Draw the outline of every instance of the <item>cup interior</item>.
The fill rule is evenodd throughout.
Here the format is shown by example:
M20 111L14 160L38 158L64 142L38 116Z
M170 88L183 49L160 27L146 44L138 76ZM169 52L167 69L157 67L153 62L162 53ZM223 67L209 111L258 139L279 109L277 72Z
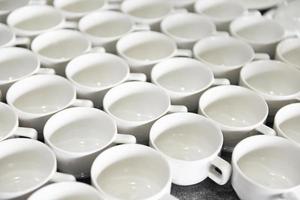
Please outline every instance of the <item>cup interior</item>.
M283 59L284 61L297 66L300 66L300 59L298 55L300 55L300 40L296 38L292 38L294 39L288 39L281 42L277 47L277 51Z
M159 117L163 114L167 112L170 104L170 100L167 94L163 90L158 87L154 85L149 83L135 82L130 82L128 83L124 83L112 89L108 92L104 98L104 108L112 115L117 118L127 121L136 122L140 122L151 121Z
M252 88L264 94L275 97L281 97L293 95L299 93L300 89L300 71L291 67L288 65L280 62L274 61L257 61L247 65L242 71L242 76L246 83Z
M17 116L14 112L10 107L3 103L0 103L0 141L4 139L9 136L12 131L18 126L18 120Z
M90 48L90 42L80 32L69 30L57 30L42 34L35 38L32 43L32 50L37 53L41 56L45 58L52 59L58 59L67 60L78 56Z
M217 66L232 67L239 67L251 61L254 56L254 52L250 45L237 39L231 37L225 36L212 36L199 41L194 47L194 53L196 58L207 63Z
M37 57L37 56L27 49L14 47L6 47L8 48L4 48L0 49L0 85L2 81L3 82L5 83L7 82L11 82L15 81L32 74L38 69L39 65L39 61Z
M56 169L56 163L54 154L50 150L47 146L39 142L33 140L25 139L9 139L1 142L0 165L0 193L5 194L8 196L21 195L32 191L47 182Z
M145 62L156 62L160 60L171 56L176 50L176 46L175 42L166 36L160 33L152 32L148 31L146 32L139 32L131 33L121 38L117 44L117 49L120 54L128 59L133 60Z
M53 75L37 75L24 79L12 85L8 91L7 96L7 102L18 110L22 112L39 115L52 113L58 111L67 107L72 101L75 97L75 90L73 86L64 78Z
M165 116L157 121L153 126L151 130L150 137L156 149L160 151L164 154L174 159L188 161L194 161L201 160L219 152L221 148L223 140L222 134L220 129L215 126L212 122L201 116L195 114L187 113L178 113ZM175 124L174 122L180 122Z
M128 16L117 12L107 11L101 11L103 12L93 13L91 14L86 16L80 20L79 25L79 29L83 32L91 36L99 38L106 38L119 37L127 33L132 29L133 23Z
M0 24L0 46L4 46L5 45L9 42L13 40L15 36L14 35L14 34L8 27L3 24Z
M117 56L110 54L106 54L90 53L76 58L69 63L66 70L67 77L73 81L80 86L87 87L93 89L104 89L115 85L125 81L129 73L129 68L127 63L123 60Z
M207 88L211 85L214 78L212 73L206 66L199 62L195 60L186 58L173 58L168 60L167 60L160 63L155 66L152 71L152 80L160 86L172 92L181 93L193 93L201 91ZM172 65L172 68L168 67Z
M67 1L63 0L54 0L54 6L66 12L73 13L85 13L89 12L102 8L106 2L106 0L71 0Z
M3 11L11 11L23 6L24 6L28 4L29 0L1 0L0 3L0 10Z
M66 152L73 153L87 153L96 151L105 147L111 143L117 131L115 123L112 120L108 115L101 111L93 108L80 108L72 108L68 109L56 114L50 118L45 126L44 131L44 135L47 142L52 146Z
M210 118L222 125L227 127L244 128L252 127L264 122L268 114L268 108L266 103L261 97L257 95L253 92L248 89L237 86L221 86L210 89L203 94L200 99L200 107L203 113Z

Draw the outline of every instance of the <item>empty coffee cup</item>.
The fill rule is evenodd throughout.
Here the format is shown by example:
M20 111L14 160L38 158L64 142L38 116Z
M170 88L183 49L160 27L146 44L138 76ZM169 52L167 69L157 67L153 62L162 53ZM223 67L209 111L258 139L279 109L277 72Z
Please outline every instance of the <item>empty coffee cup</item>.
M28 47L30 44L30 39L26 37L16 37L15 33L10 29L7 25L3 24L0 23L0 47L20 46L23 46Z
M171 184L171 169L166 159L152 148L143 145L133 144L126 144L113 147L105 151L98 156L94 162L91 171L91 178L93 186L97 188L104 199L115 199L130 200L134 199L145 200L174 200L177 198L170 196Z
M284 40L279 43L276 50L276 59L284 62L294 66L296 68L300 70L300 56L299 58L300 52L300 39L298 38L291 38Z
M242 140L235 148L232 155L232 166L233 170L232 181L232 185L240 199L246 200L269 199L280 200L278 199L295 200L299 199L300 191L300 181L299 172L300 162L297 156L300 152L300 147L281 137L253 136Z
M43 133L44 135L45 143L49 145L56 155L59 171L71 174L78 178L86 178L90 176L90 169L93 162L100 152L107 148L112 146L117 143L135 143L136 141L135 137L131 135L124 135L117 134L117 126L114 120L106 113L98 109L77 107L78 108L70 108L57 113L50 118L45 125Z
M117 43L117 51L120 56L127 60L131 68L132 72L136 72L145 73L150 80L150 73L154 65L166 59L177 56L191 57L193 53L189 50L183 49L177 49L176 42L167 36L161 33L149 31L143 31L141 32L136 32L128 34L120 39Z
M33 0L4 0L0 1L0 21L1 23L5 23L8 15L9 15L10 12L18 8L26 5L32 1ZM35 0L38 1L40 0Z
M55 75L36 75L23 79L13 84L9 89L7 93L7 103L15 110L19 117L22 126L35 128L39 133L39 137L42 138L42 132L45 122L49 119L51 115L68 107L73 106L79 106L92 107L93 103L89 100L82 100L76 99L76 90L74 86L66 79L62 77Z
M283 63L279 61L270 60L268 61L258 61L250 63L244 66L241 71L240 78L240 85L251 89L258 93L265 99L268 104L269 108L270 120L280 108L288 104L296 102L300 100L300 71L287 64Z
M183 105L187 106L188 110L193 112L197 112L199 99L202 93L207 89L212 86L221 85L226 85L230 84L229 79L215 79L212 71L204 64L196 60L189 58L172 58L161 62L154 66L151 74L151 78L152 82L166 91L170 97L173 104Z
M136 31L148 30L151 28L147 25L137 24L127 15L119 12L111 11L102 11L100 12L95 12L87 15L80 19L78 26L79 30L85 34L92 42L94 46L102 46L107 50L105 51L116 53L116 42L123 36L131 32Z
M220 78L228 78L232 84L238 84L239 74L242 67L253 60L265 59L269 59L269 54L256 54L251 46L245 42L235 38L227 36L210 36L201 40L196 43L193 49L194 57L202 62L206 64L211 68L214 73L215 77Z
M50 182L75 181L75 177L71 175L56 172L56 159L54 154L47 145L35 140L17 138L19 139L11 139L0 142L0 199L26 199L33 191Z
M217 155L221 152L223 141L223 136L219 127L212 121L200 115L192 113L174 113L165 116L156 121L153 125L150 132L150 146L152 147L164 155L170 164L172 172L172 182L178 185L190 185L199 183L208 177L218 184L223 185L230 179L231 167L229 163Z
M102 108L103 104L102 103L104 95L106 94L108 90L126 81L146 81L146 77L145 74L139 73L130 73L129 66L126 61L117 56L112 54L102 53L103 54L95 53L90 53L83 55L79 56L69 62L66 68L66 75L69 80L73 83L76 88L77 92L79 98L89 99L93 101L95 107Z
M143 82L128 82L117 86L108 91L103 100L103 106L105 111L115 120L116 120L119 132L125 134L130 134L134 135L139 143L148 144L149 138L149 131L154 121L161 117L169 112L187 112L187 108L184 106L175 106L170 104L170 98L166 92L162 89L154 84Z
M268 108L267 104L263 98L259 95L249 89L238 86L219 86L210 89L203 93L204 94L200 97L199 106L199 113L213 120L220 126L224 136L224 146L225 150L231 151L234 146L240 141L245 138L258 132L267 135L274 135L276 134L274 130L264 125L268 115Z

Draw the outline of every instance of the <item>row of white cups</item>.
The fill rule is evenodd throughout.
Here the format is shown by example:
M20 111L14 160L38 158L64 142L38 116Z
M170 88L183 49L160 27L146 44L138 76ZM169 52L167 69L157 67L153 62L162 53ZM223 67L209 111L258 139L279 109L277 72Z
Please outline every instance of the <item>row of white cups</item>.
M243 9L241 15L230 23L217 21L200 15L170 8L166 16L137 23L124 8L131 10L138 4L157 6L157 14L164 12L169 4L162 1L125 0L121 7L124 13L103 10L85 15L77 15L73 18L57 9L46 5L30 5L13 10L7 17L7 25L1 25L0 72L2 99L8 103L0 103L0 129L3 134L0 138L0 199L24 199L34 191L50 181L63 183L52 184L37 191L29 199L34 200L46 199L50 194L53 199L75 198L92 199L175 199L170 194L171 182L180 185L190 185L198 183L208 177L222 186L231 178L233 187L241 199L299 199L300 191L299 161L296 157L300 151L297 133L299 120L300 76L298 54L300 47L300 40L291 33L287 34L279 24L254 12ZM233 150L231 165L219 156L223 146L227 150ZM77 178L90 177L95 189L81 183L71 183ZM194 5L199 9L212 4L211 1L200 0ZM264 124L268 117L272 120L275 114L274 130ZM234 8L240 4L226 0L215 1L229 5ZM16 45L30 46L31 50L11 46ZM37 27L55 25L42 30L32 30ZM8 139L17 136L27 137L33 139ZM216 24L219 30L230 30L231 36L225 32L217 32ZM269 55L274 56L281 61L269 60ZM96 36L101 29L105 37ZM46 144L33 140L38 138L44 140ZM258 131L266 136L255 136ZM60 28L78 28L78 31ZM258 30L261 34L250 34ZM251 38L262 42L251 42ZM143 9L143 14L147 14L147 9ZM118 56L107 52L117 52ZM150 147L140 145L149 143ZM160 30L164 33L149 30ZM115 146L116 142L123 145ZM283 137L273 137L277 134Z

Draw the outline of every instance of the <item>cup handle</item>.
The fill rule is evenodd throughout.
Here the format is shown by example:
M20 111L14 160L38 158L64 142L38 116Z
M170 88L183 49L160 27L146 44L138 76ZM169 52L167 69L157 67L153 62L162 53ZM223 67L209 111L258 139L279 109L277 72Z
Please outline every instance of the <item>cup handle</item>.
M94 105L92 101L91 100L83 99L75 99L75 100L72 104L72 106L77 107L92 107L90 108L94 107Z
M114 143L125 144L134 144L136 143L136 139L135 136L127 134L116 134L116 136L114 140Z
M271 199L278 200L300 200L300 189L299 187L295 189L284 193L280 194L273 198Z
M94 47L92 48L85 53L106 53L106 51L104 47Z
M56 73L54 69L50 68L39 68L37 72L35 73L38 74L45 74L54 75Z
M172 10L171 10L170 14L181 13L188 13L188 10L183 8L177 8Z
M77 29L78 27L78 22L72 21L65 21L62 26L61 28L72 29Z
M270 60L270 56L268 54L264 53L255 53L254 58L254 60Z
M146 75L142 73L130 73L127 79L127 81L140 81L145 82L147 79Z
M167 194L165 195L158 200L180 200L174 196L170 194Z
M120 2L118 1L111 1L102 7L104 8L102 9L107 10L112 10L121 11L121 0Z
M220 157L218 156L216 159L211 162L211 168L210 166L208 177L218 184L220 185L224 185L225 184L229 181L231 174L231 165L226 161ZM221 172L220 174L215 168L219 169Z
M31 46L30 45L30 41L31 42L30 38L26 37L16 37L15 42L14 41L13 45L23 45L27 47Z
M276 134L275 130L269 127L264 124L261 124L261 125L255 128L255 130L265 135L274 136L276 136Z
M225 31L216 31L218 32L214 32L213 35L216 36L229 36L229 33Z
M33 139L37 140L38 134L36 130L32 128L22 127L18 127L16 131L14 132L14 136L20 137L24 137Z
M177 50L174 56L177 57L192 57L193 54L191 50L187 49L177 49Z
M145 24L134 24L132 28L133 31L149 31L151 29L149 25Z
M188 112L188 110L186 106L180 105L171 105L169 108L168 113L172 113L183 112Z
M47 4L47 0L30 0L28 4L31 5L46 5Z
M230 80L225 78L216 78L215 80L214 78L213 85L213 86L224 85L230 85Z
M300 96L299 96L295 98L295 100L300 101ZM1 98L1 90L0 92L0 100Z
M253 16L262 17L262 15L259 11L255 10L250 11L248 10L246 11L245 11L243 15L246 16L244 15L249 16Z
M76 179L73 175L64 173L56 172L55 172L53 176L50 180L50 181L55 182L75 182L76 180Z

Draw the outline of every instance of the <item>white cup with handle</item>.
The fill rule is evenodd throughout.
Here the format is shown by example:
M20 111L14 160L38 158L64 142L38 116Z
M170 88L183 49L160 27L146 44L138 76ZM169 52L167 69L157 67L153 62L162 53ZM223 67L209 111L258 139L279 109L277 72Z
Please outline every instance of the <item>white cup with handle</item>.
M30 76L34 74L55 74L55 71L53 69L45 68L40 68L40 63L39 59L36 54L29 50L24 48L13 47L0 48L0 89L2 92L3 98L5 101L6 93L7 91L12 84L22 79Z
M169 37L161 33L150 31L143 31L137 32L130 33L123 37L118 41L116 46L118 54L126 60L129 64L131 68L132 72L146 73L148 79L150 79L150 74L153 66L158 63L166 59L178 56L189 57L193 56L191 50L183 49L178 49L175 41Z
M30 139L19 138L15 139L11 139L3 141L0 144L0 199L6 199L21 200L25 199L33 192L37 189L50 182L76 181L75 177L71 175L57 172L57 164L55 155L48 146L38 141Z
M102 46L109 52L116 53L116 44L119 39L123 36L131 32L135 31L150 30L150 26L141 24L137 24L127 15L119 12L113 11L104 11L106 10L98 12L94 12L87 15L80 19L78 26L79 30L85 34L92 42L94 46Z
M25 137L35 139L37 139L37 132L35 129L29 128L19 127L19 123L17 114L15 112L11 107L4 103L0 102L0 125L1 123L0 130L0 141L2 141L9 138L18 137Z
M56 156L58 164L58 169L62 172L71 174L80 179L90 177L90 168L95 158L104 150L118 143L136 143L135 137L131 135L117 134L117 126L114 120L107 114L99 109L78 107L76 108L69 108L55 114L49 119L45 125L43 133L46 145L49 145L54 152Z
M289 65L279 61L272 60L264 61L258 61L250 63L245 65L241 71L240 78L240 85L249 88L258 93L265 99L268 104L269 110L270 118L274 117L274 116L279 109L287 104L294 103L300 100L300 71L296 69Z
M171 170L167 160L163 156L153 149L144 145L134 144L125 144L123 145L115 146L105 151L98 156L92 165L91 174L92 185L98 189L104 199L119 200L128 200L132 199L147 200L174 200L178 199L170 195L171 185Z
M3 48L1 47L19 46L23 46L28 47L30 44L30 39L27 37L17 37L13 30L6 25L0 23L0 47Z
M209 36L199 41L195 44L193 49L194 57L198 60L208 65L212 70L216 78L228 78L232 84L238 84L239 75L241 68L246 64L254 60L269 59L269 54L255 53L252 47L247 43L238 39L228 36Z
M101 198L100 193L93 187L87 184L78 182L59 182L61 183L57 183L51 184L40 189L33 193L28 199L29 200L42 200L40 199L47 200L80 200L84 199L93 200L103 200L103 198Z
M192 113L174 113L162 117L154 123L150 131L150 146L152 147L165 156L171 166L172 172L172 182L178 185L186 186L196 184L202 181L208 177L218 184L223 185L230 179L231 171L231 167L229 163L218 156L222 150L223 140L223 136L220 128L212 121L200 115ZM216 168L220 171L219 173Z
M146 77L145 74L139 73L130 73L130 69L128 63L124 60L116 55L105 53L88 53L77 57L69 62L66 68L66 74L67 78L71 81L76 88L77 94L79 98L88 99L92 100L95 107L102 108L103 104L102 103L104 95L106 94L108 90L126 81L146 81Z
M222 79L214 78L213 73L209 67L202 63L197 60L189 58L172 58L161 62L154 66L151 73L151 78L152 82L166 91L171 98L171 102L176 105L185 105L190 112L197 112L199 99L202 93L209 88L213 86L220 85L229 85L230 83L228 79Z
M257 136L253 136L245 139L238 144L234 150L232 156L232 166L233 170L232 179L232 185L239 198L245 200L267 199L278 200L284 199L289 200L295 200L299 199L300 191L300 179L298 171L300 166L300 161L298 157L300 150L299 146L295 145L286 139L281 137L271 137L261 135Z
M30 77L23 79L13 84L9 89L7 93L7 103L15 110L19 117L22 126L35 128L39 133L39 138L42 138L42 132L45 122L49 119L51 115L68 107L73 106L93 107L93 103L89 100L82 100L76 99L76 90L74 86L66 79L62 77L55 75L35 75Z
M105 111L116 121L118 128L119 132L123 134L131 134L135 136L138 143L148 144L149 138L149 131L153 123L159 118L169 112L187 112L187 108L184 106L175 105L171 105L170 97L168 95L164 90L157 86L153 84L145 82L128 82L119 85L115 87L108 91L104 97L103 102L103 106Z
M300 38L289 38L282 41L277 45L275 59L278 60L282 61L293 66L299 70L300 70L300 61L299 57L300 53Z
M268 106L264 99L259 95L249 89L238 86L229 85L225 86L218 86L210 89L203 93L204 94L200 97L198 114L202 114L216 122L220 127L224 136L224 150L231 151L238 142L247 137L261 132L262 134L272 136L276 135L275 131L264 124L268 115Z

